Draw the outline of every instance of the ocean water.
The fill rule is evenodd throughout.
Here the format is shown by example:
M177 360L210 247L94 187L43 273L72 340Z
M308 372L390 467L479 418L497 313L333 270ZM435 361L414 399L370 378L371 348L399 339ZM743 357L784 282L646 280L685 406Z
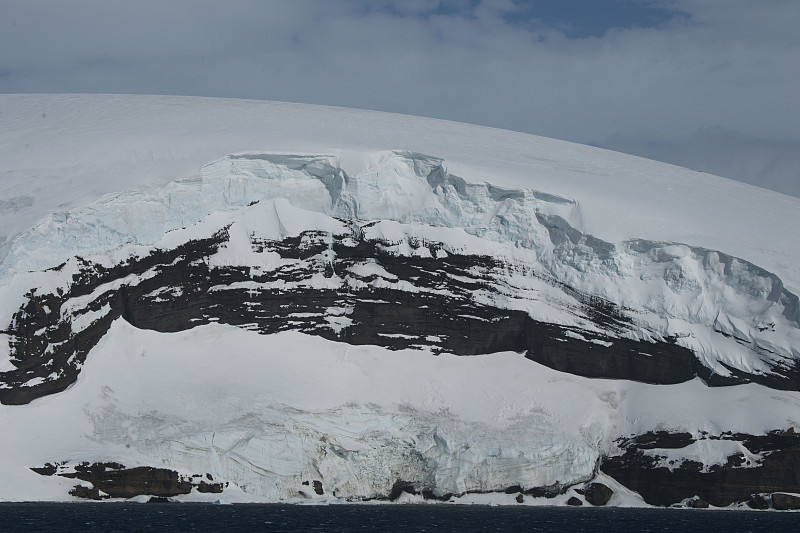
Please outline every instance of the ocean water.
M527 532L546 531L639 532L788 532L800 530L800 513L743 511L651 509L503 507L435 505L331 505L327 506L260 504L216 505L204 504L79 503L0 503L0 531L118 532L151 531L184 532L198 531L237 532L310 532L314 531L355 532L399 531L432 532L506 531Z

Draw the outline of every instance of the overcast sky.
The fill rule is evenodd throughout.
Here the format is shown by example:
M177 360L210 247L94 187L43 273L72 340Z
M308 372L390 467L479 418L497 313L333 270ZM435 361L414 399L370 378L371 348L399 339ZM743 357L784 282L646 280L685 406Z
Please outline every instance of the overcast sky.
M345 106L435 117L498 127L602 146L680 164L800 196L800 0L135 0L0 0L0 92L86 92L175 94L253 98Z

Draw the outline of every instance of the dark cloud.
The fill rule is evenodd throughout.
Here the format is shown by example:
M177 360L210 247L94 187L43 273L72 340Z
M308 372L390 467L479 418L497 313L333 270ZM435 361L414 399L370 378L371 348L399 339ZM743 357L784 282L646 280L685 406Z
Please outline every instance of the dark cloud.
M800 17L800 3L793 0L649 0L604 2L611 11L601 24L593 13L598 3L593 0L567 2L574 10L554 10L551 2L538 1L296 0L141 0L137 2L108 0L4 0L0 13L0 92L93 92L160 93L258 98L367 108L459 120L601 145L608 139L638 138L646 143L628 143L630 151L646 155L641 147L647 143L677 147L704 128L717 128L756 142L800 142L800 114L796 102L800 89L800 38L795 26ZM683 151L659 156L681 164L688 164ZM774 179L761 173L750 181Z

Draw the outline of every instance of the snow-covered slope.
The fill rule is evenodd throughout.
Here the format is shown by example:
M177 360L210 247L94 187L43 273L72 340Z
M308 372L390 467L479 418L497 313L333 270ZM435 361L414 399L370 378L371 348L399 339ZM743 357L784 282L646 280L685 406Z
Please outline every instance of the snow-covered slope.
M258 152L338 155L342 168L352 176L371 165L369 153L391 150L413 151L444 159L448 171L471 182L488 182L508 188L531 188L575 200L578 208L568 220L573 227L612 243L633 238L683 242L750 259L780 276L794 293L800 289L800 250L794 245L800 202L795 198L694 171L592 147L502 130L402 115L297 104L220 99L155 96L83 95L0 95L0 160L3 164L0 197L0 242L9 240L52 212L85 205L105 194L128 190L148 190L175 180L199 178L201 166L233 153Z
M640 502L621 485L640 492L648 503L665 504L698 495L720 506L764 492L799 492L800 439L796 439L800 348L800 251L793 241L800 217L800 200L739 183L621 154L506 131L382 113L276 103L169 97L0 95L0 194L0 418L4 426L0 467L10 481L0 498L63 499L79 479L78 496L153 494L255 500L307 498L395 498L404 491L441 499L496 492L512 501L518 493L595 502L592 479L617 489L610 503Z

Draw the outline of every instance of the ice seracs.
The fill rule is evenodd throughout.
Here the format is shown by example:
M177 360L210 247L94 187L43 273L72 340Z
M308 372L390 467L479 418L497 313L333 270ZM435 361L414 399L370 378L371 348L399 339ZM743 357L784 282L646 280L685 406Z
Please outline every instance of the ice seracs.
M798 297L784 288L781 278L744 259L682 243L637 240L611 243L576 230L562 217L577 209L572 200L536 190L510 190L487 184L471 184L447 172L441 158L406 152L386 152L362 158L377 164L352 177L339 167L335 156L302 156L263 154L231 155L203 167L201 181L175 182L154 193L110 195L87 207L54 216L13 241L10 254L0 267L7 278L16 271L49 269L75 256L87 257L133 244L160 247L161 239L181 239L167 232L191 226L196 229L179 232L184 240L212 225L215 232L226 226L227 241L209 260L212 266L246 265L263 270L279 264L276 253L253 252L251 237L276 241L308 231L365 237L395 255L432 254L425 242L436 244L433 254L489 255L509 264L509 273L528 270L527 274L494 280L509 290L489 297L491 304L526 311L535 319L586 328L585 320L558 316L564 305L552 302L565 299L549 288L560 283L591 297L596 297L630 311L632 326L616 332L599 329L600 334L644 340L675 338L677 343L690 349L717 376L737 378L737 371L762 376L795 368L800 334ZM256 202L266 202L263 208L248 208ZM476 302L482 302L483 292L475 292ZM194 227L214 212L215 216Z

